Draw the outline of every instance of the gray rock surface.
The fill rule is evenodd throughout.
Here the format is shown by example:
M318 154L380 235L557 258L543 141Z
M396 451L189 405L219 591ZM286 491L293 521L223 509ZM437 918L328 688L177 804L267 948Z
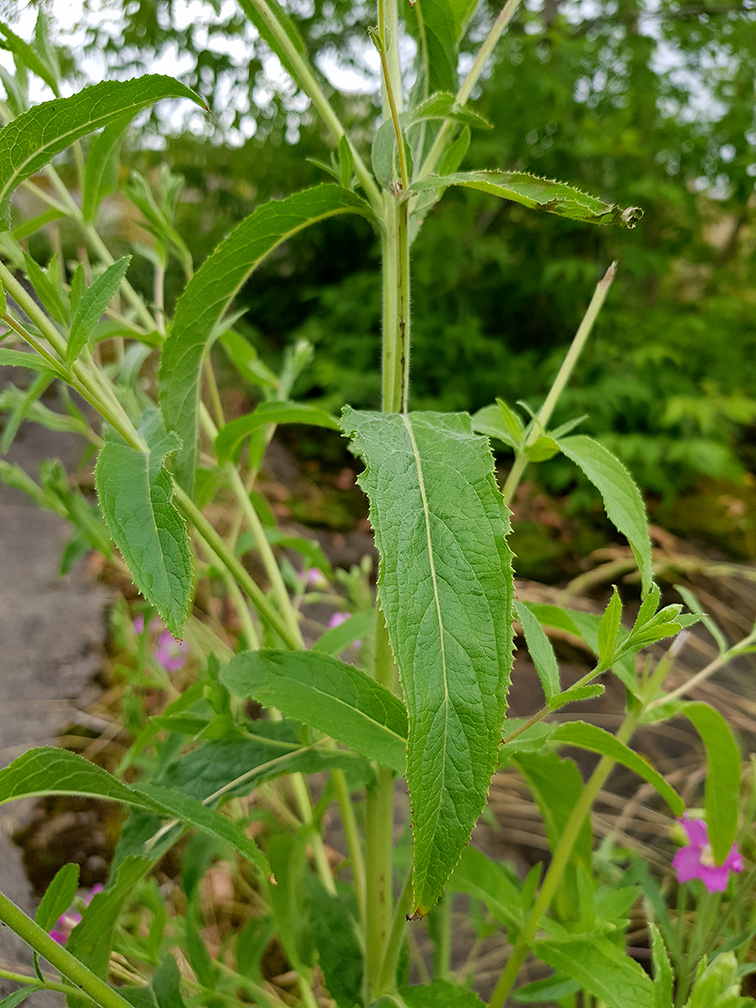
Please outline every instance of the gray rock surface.
M5 766L31 746L55 744L57 732L71 721L76 705L91 689L91 681L102 661L107 595L78 568L62 579L57 575L61 552L70 530L57 515L39 510L29 497L0 483L0 766ZM35 901L22 867L22 854L10 838L29 808L18 802L0 807L0 889L28 913L34 913ZM59 458L72 467L78 463L82 443L73 438L26 424L6 458L23 466L33 477L43 458ZM0 960L6 968L29 974L32 957L27 947L4 926L0 930ZM63 1004L61 997L45 992L23 1001L31 1008L42 1008ZM0 979L0 994L6 995L16 986Z

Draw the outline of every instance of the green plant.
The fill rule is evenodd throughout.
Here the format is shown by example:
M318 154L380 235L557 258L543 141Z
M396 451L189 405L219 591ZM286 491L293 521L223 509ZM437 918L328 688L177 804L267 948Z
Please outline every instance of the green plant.
M104 422L101 429L70 399L70 420L98 449L94 480L105 525L139 590L175 636L189 639L199 675L158 717L143 724L125 766L138 761L144 776L129 783L64 750L33 749L0 773L0 800L44 792L94 794L131 807L108 888L95 896L63 949L46 932L71 903L71 871L56 877L35 923L0 895L0 916L66 979L24 978L32 986L65 991L72 1005L178 1004L286 1003L263 983L261 957L274 934L297 980L292 999L314 1008L320 983L342 1008L478 1004L479 996L449 965L450 923L442 898L447 885L476 893L506 930L511 949L487 1003L502 1008L531 952L553 968L562 1005L581 997L644 1008L700 1004L703 989L724 1004L749 1003L732 992L738 968L729 948L694 980L680 975L675 996L665 949L655 940L653 980L621 948L630 892L602 887L591 865L590 809L611 768L619 761L649 783L679 817L685 808L679 794L628 745L638 724L682 714L694 724L706 747L709 771L704 798L711 859L724 867L738 832L740 754L726 721L713 708L663 693L670 657L636 668L635 655L699 620L677 604L660 606L642 497L625 468L602 444L573 431L579 418L551 427L552 416L612 283L612 266L597 289L549 394L527 424L503 399L475 413L410 412L410 249L423 221L447 189L456 187L589 224L633 227L641 215L561 183L502 169L461 171L472 128L486 125L468 101L518 2L509 0L494 20L465 77L457 81L457 52L475 5L457 0L421 0L405 17L419 38L416 72L408 95L400 66L400 24L397 0L381 0L370 36L381 63L383 118L373 137L370 165L328 99L290 18L274 0L241 0L241 6L309 99L331 137L330 182L261 205L235 228L195 272L189 244L174 225L179 183L165 171L154 185L136 175L127 190L153 236L151 296L142 297L126 278L131 259L113 257L97 230L97 210L113 186L118 144L132 115L164 97L204 103L181 83L158 75L100 84L24 111L5 106L8 123L0 133L0 209L5 215L2 319L19 345L0 349L0 363L37 372L29 392L8 399L11 428L30 414L45 387L57 380L75 391ZM366 219L382 248L382 411L343 410L338 420L321 408L292 400L292 387L312 354L303 341L293 345L276 373L236 331L233 297L261 262L305 228L345 214ZM300 616L303 585L276 547L286 545L329 576L328 564L313 544L282 538L254 484L276 425L300 422L343 432L366 465L361 478L381 559L377 605L364 587L364 570L344 579L355 613L306 649ZM625 629L616 588L602 617L515 601L508 505L525 468L559 454L573 462L599 491L609 518L633 547L643 598L632 628ZM500 760L516 762L542 810L553 853L549 869L519 882L499 864L465 850ZM233 871L258 910L227 938L234 960L210 955L202 939L199 879L219 853L239 859ZM190 826L198 831L183 855L183 909L170 936L145 875ZM526 721L506 719L516 613L542 686L545 704ZM556 724L548 717L569 703L599 696L611 672L627 691L627 711L616 734L581 721ZM64 220L78 231L93 257L68 272L58 256L44 269L24 253L23 241L37 230ZM242 626L238 654L192 610L197 572L223 586ZM261 401L252 412L227 422L209 352L217 340L243 380L259 389ZM436 972L427 984L407 984L404 950L409 923L435 914ZM557 627L584 640L595 664L577 683L565 687L545 627ZM412 810L412 865L398 888L394 850L395 777L406 772ZM65 506L86 543L101 548L102 526L94 515L6 466L3 477L24 485L43 506ZM349 887L328 858L321 827L329 801L338 804L351 875ZM55 85L54 65L43 44L33 50L5 27L22 84L28 71ZM115 988L103 981L114 946L137 959L151 980ZM130 940L117 930L119 915L135 890L154 923ZM30 221L10 221L11 195L21 185L48 207ZM512 448L516 458L502 492L498 490L487 435ZM71 145L81 187L80 207L50 161ZM555 750L567 744L601 756L587 783ZM179 265L187 280L171 321L166 320L165 281L169 262ZM159 348L158 409L143 381L153 349ZM202 510L216 499L233 515L221 534ZM315 802L306 777L322 770L329 774L326 794ZM267 721L250 721L245 704L252 698L276 713ZM194 976L182 979L168 948L184 949ZM258 583L241 560L253 550L265 576ZM361 640L361 665L337 657ZM720 658L753 649L753 634ZM24 268L35 290L34 299L15 274ZM100 128L84 156L77 144ZM266 795L260 809L245 800L258 791ZM151 673L167 672L154 650ZM364 815L357 816L354 794L364 795Z

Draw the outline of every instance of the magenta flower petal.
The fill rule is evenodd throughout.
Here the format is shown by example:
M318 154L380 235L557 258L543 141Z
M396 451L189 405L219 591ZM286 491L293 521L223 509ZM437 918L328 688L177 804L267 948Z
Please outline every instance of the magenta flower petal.
M160 636L155 648L154 655L157 661L169 672L174 672L180 669L186 664L189 647L187 641L176 641L166 629Z
M331 617L327 625L330 628L338 627L349 619L351 614L347 612L336 612Z
M61 945L65 945L68 938L68 934L56 929L54 929L49 932L50 937L56 942Z
M681 819L681 824L690 843L677 851L672 861L680 884L699 878L710 893L725 891L730 873L743 871L743 862L735 844L721 865L716 865L709 842L707 826L704 820L696 819Z

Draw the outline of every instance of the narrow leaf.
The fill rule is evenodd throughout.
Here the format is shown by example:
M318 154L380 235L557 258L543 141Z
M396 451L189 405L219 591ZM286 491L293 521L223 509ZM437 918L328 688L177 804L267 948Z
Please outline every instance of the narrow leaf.
M18 367L25 367L37 371L61 377L61 372L53 365L44 358L35 353L8 349L0 348L0 365Z
M612 595L600 620L598 628L598 648L599 668L603 670L609 668L615 653L619 631L621 626L622 604L617 588L613 586Z
M466 106L457 105L455 94L449 92L436 92L413 109L410 116L410 125L427 120L438 119L450 119L474 127L488 129L492 128L492 124L483 116Z
M605 686L599 683L572 687L554 696L548 701L548 705L551 710L557 710L570 703L579 702L594 698L603 694L605 690Z
M428 985L413 985L399 988L396 994L384 996L372 1004L370 1008L483 1008L484 1004L477 993L473 991L466 985L456 983L443 979L435 979Z
M741 761L737 743L724 717L710 705L700 702L693 702L685 705L680 712L692 722L703 741L706 751L705 814L709 838L716 863L721 864L730 852L737 833L741 774Z
M539 209L571 219L602 224L614 224L634 228L643 211L634 207L623 209L616 205L607 204L566 184L533 176L526 173L498 171L470 171L440 176L436 175L411 183L404 198L409 198L423 193L454 186L477 189L533 209Z
M560 687L558 663L552 646L539 621L527 607L518 602L515 606L517 616L521 623L530 656L536 668L547 701L560 691Z
M119 157L122 138L132 118L131 112L119 118L104 129L93 139L87 155L82 186L82 213L86 222L94 221L101 203L115 189L118 177Z
M406 715L398 698L357 668L317 651L294 652L262 650L236 655L221 672L221 681L237 696L250 697L308 725L356 750L365 756L390 766L400 774L404 773L406 738Z
M276 247L309 225L342 213L369 214L366 204L355 194L331 185L324 185L292 195L281 201L272 201L260 207L240 224L217 248L194 275L178 301L173 327L163 347L160 371L160 401L167 428L179 431L183 444L176 463L177 480L189 493L193 485L198 449L198 422L201 362L218 324L236 293L261 261Z
M407 776L413 810L415 912L422 916L435 904L483 808L500 745L512 660L513 557L506 543L510 520L493 475L493 461L484 438L473 435L469 415L422 413L404 415L358 412L346 407L341 424L367 465L359 482L370 499L370 517L380 555L379 597L402 682L409 721Z
M46 931L50 931L59 919L72 905L77 892L79 880L79 864L67 863L59 870L47 888L41 900L35 916L36 923Z
M469 845L464 851L449 881L449 888L454 891L465 893L482 901L488 909L500 922L517 927L521 922L523 908L518 884L506 862L495 861Z
M123 117L127 113L133 115L162 98L187 98L206 109L202 99L179 81L163 75L147 75L140 78L123 82L109 81L91 86L68 98L59 98L36 106L16 117L0 131L0 229L8 229L10 196L17 186L45 166L53 157L78 139Z
M86 345L96 324L104 313L120 286L131 261L131 256L124 256L109 266L82 295L73 313L72 323L66 350L66 358L69 365L74 363Z
M269 871L264 855L239 827L222 815L191 796L154 785L131 786L125 785L101 768L74 753L49 747L42 747L28 751L0 772L0 804L17 799L48 794L75 794L118 801L141 808L166 818L174 818L196 827L230 843L264 871Z
M342 623L325 631L313 645L314 650L320 651L335 656L357 641L363 640L374 632L376 619L375 610L370 610L350 616Z
M550 740L574 746L609 757L637 774L652 785L669 806L675 815L681 816L685 807L683 801L677 793L657 771L644 759L608 732L592 724L579 722L566 722L557 726L551 734Z
M668 953L660 931L656 924L649 922L649 929L652 940L652 958L654 970L653 1008L669 1008L673 1003L674 976Z
M0 33L2 40L0 47L13 53L20 63L46 83L57 96L58 88L55 78L49 71L32 46L13 32L7 24L0 22Z
M156 608L174 637L180 638L192 599L193 583L192 556L185 522L172 503L173 486L171 477L163 465L164 459L177 450L180 443L174 434L155 439L153 448L144 453L123 442L109 441L102 448L95 469L95 484L100 505L111 535L124 558L140 591Z
M650 541L648 533L648 522L645 506L637 486L624 466L614 455L596 441L584 435L577 435L559 440L559 445L564 454L577 464L601 494L607 515L618 530L628 539L640 571L644 596L651 590L653 573Z
M297 82L301 83L297 70L291 60L287 51L279 43L267 20L259 13L257 5L251 0L239 0L239 4L264 41L277 56L286 70ZM304 43L294 22L276 0L266 0L266 8L277 25L285 34L289 42L299 55L306 59L306 51Z
M609 1008L653 1008L653 984L647 973L620 948L607 938L592 936L588 938L576 938L563 941L542 941L534 943L535 954L561 973L580 982L584 990L598 998Z
M291 423L300 423L336 430L340 429L337 419L320 408L304 403L274 401L260 403L254 411L225 425L216 437L215 446L218 461L222 463L237 458L237 451L245 438L255 431L272 424Z

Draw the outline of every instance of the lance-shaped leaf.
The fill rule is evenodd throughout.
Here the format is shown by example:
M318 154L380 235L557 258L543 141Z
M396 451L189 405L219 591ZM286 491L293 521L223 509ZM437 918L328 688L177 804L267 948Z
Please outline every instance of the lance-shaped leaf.
M290 423L299 423L339 430L338 421L326 411L306 403L284 402L274 401L261 403L250 413L234 420L224 426L216 437L215 444L216 453L219 461L224 462L237 457L241 444L246 437L255 431L273 424Z
M111 535L129 567L136 585L145 598L155 606L172 634L179 639L191 604L193 585L193 566L186 524L172 503L173 485L171 476L164 466L164 458L178 450L180 442L176 435L161 430L159 415L154 411L146 420L145 434L149 447L144 453L121 441L109 440L101 450L95 469L95 484L100 505Z
M118 290L130 263L132 256L125 256L111 264L100 276L95 279L91 287L85 290L73 311L72 323L66 349L67 363L72 364L78 357L86 345L96 324L100 319Z
M472 433L469 415L418 413L406 415L359 412L346 408L342 421L343 430L354 437L354 447L367 463L359 482L370 498L370 516L381 558L379 597L402 682L409 719L407 775L413 812L415 912L422 915L434 906L484 806L500 743L512 662L513 557L506 543L510 520L493 476L493 462L486 440Z
M46 165L56 155L78 139L123 118L127 113L133 115L163 98L188 98L206 109L205 103L197 94L173 78L161 75L149 75L124 82L111 81L93 85L68 98L60 98L35 106L17 117L0 130L0 230L9 227L9 203L11 194L18 185Z
M653 577L651 547L645 506L639 490L624 465L607 448L583 434L559 439L560 450L577 465L600 492L608 518L628 540L641 573L642 591L644 596L651 590Z
M118 801L167 817L183 821L230 843L264 871L270 871L265 856L237 825L227 818L189 795L153 785L133 786L124 784L104 770L80 756L62 749L43 747L29 750L0 772L0 805L12 800L48 794L73 794Z
M173 327L163 346L160 371L160 401L167 428L180 434L183 446L175 463L178 482L190 493L193 486L198 447L197 442L201 363L204 355L231 300L259 263L276 247L309 225L339 214L354 213L370 216L367 205L355 194L332 185L323 185L293 195L283 200L266 203L238 225L202 265L189 282L178 302Z
M422 69L430 92L438 90L456 91L458 82L458 44L477 5L476 0L421 0L405 15L408 28L418 37L422 59Z
M236 655L221 672L221 680L234 695L253 698L334 738L369 758L376 759L400 773L405 772L406 716L400 700L360 670L318 651L291 651L260 650Z
M0 48L10 51L23 66L34 73L44 81L56 95L59 93L57 81L33 47L18 36L4 23L0 22L0 35L2 39L0 43Z
M616 224L633 229L644 212L638 207L623 209L616 205L609 205L564 183L541 178L523 172L487 171L483 170L457 173L441 176L432 176L412 183L406 193L405 198L453 186L477 189L533 209L539 209L571 219L601 224Z

